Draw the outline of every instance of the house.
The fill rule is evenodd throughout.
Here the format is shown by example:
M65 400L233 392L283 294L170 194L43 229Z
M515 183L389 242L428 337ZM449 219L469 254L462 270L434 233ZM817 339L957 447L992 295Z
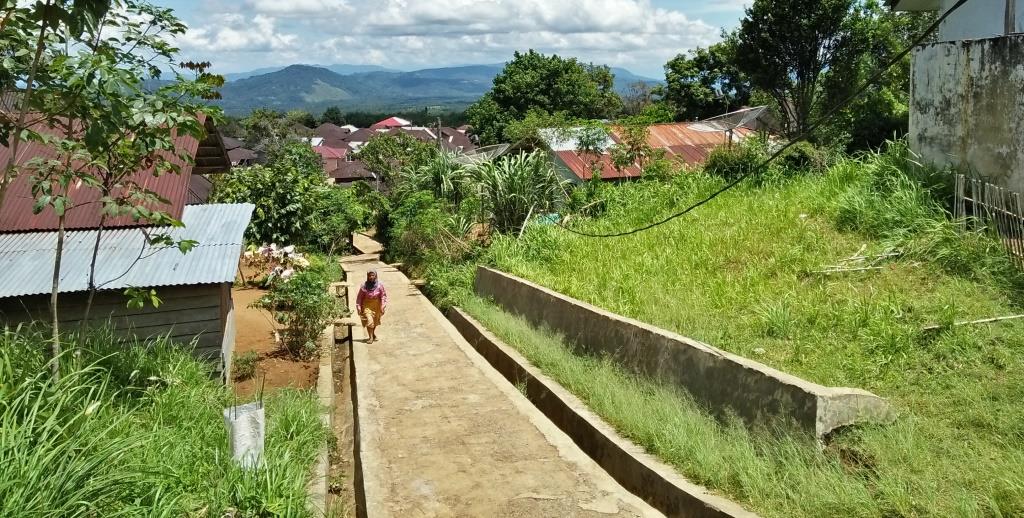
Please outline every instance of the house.
M254 151L244 147L244 142L238 139L229 137L222 137L224 147L227 151L230 162L233 167L243 167L256 164L260 158L258 154Z
M99 191L85 184L74 184L68 193L74 207L67 212L60 275L58 316L65 328L75 328L85 315L93 250L99 238L95 277L98 290L90 314L90 321L110 322L119 333L144 338L167 335L183 344L195 344L194 354L212 362L225 380L229 380L235 333L231 290L253 205L244 204L206 204L194 191L195 179L230 169L226 148L211 122L206 120L208 136L202 141L184 135L175 139L176 152L165 157L180 167L180 174L153 175L151 169L137 171L133 180L166 200L148 208L163 211L186 224L183 228L158 227L125 217L100 219ZM33 198L28 174L16 177L0 210L0 325L13 326L33 321L47 321L57 238L57 216L48 208L39 214L32 214ZM154 289L162 302L159 307L129 308L123 291L129 288ZM199 243L185 255L176 248L152 244L147 236L166 234L176 240L189 239ZM53 157L53 150L32 142L15 159L18 167L35 158ZM10 156L10 149L0 144L0 162ZM181 160L176 153L188 156L192 160Z
M413 126L410 121L397 117L391 117L373 124L370 129L375 131L380 130L385 130Z
M589 150L581 149L580 141L582 128L575 128L564 131L542 130L541 138L551 153L557 168L567 180L576 183L592 179L595 172L599 172L601 180L618 181L639 178L643 173L637 163L618 168L613 160L612 149L623 142L622 129L613 128L600 144ZM741 127L725 131L697 122L652 125L648 129L647 144L653 149L663 151L666 158L674 161L681 166L697 166L704 162L712 150L720 146L739 142L753 134L753 130Z
M1024 123L1024 96L1024 4L1013 0L971 0L954 12L940 25L936 42L923 45L914 51L911 78L910 124L909 144L923 161L940 168L951 168L981 177L994 184L1024 193ZM947 11L955 2L951 0L890 0L889 5L898 11Z

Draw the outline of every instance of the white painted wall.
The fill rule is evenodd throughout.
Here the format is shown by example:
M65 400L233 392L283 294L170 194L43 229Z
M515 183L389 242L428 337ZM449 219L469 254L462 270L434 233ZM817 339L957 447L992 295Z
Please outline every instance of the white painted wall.
M999 185L1024 193L1024 34L974 41L942 42L924 46L916 51L914 57L910 114L910 145L924 160L940 167L953 167L961 171L976 173Z
M1016 32L1024 32L1024 0L969 0L940 25L937 36L937 41L953 41L971 39L984 39ZM895 10L916 11L936 11L943 13L950 9L958 0L903 0L896 5ZM1010 11L1010 30L1007 32L1007 7L1009 3L1016 7Z

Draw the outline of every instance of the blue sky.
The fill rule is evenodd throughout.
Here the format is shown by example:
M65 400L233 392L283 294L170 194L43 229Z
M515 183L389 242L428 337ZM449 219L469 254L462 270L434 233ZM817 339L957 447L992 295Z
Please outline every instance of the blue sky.
M627 68L639 74L660 77L664 63L679 52L716 42L721 28L736 27L748 0L447 0L440 2L430 0L166 0L158 4L174 8L191 30L177 42L185 58L213 61L216 71L224 73L295 63L326 64L371 64L406 70L453 65L503 62L516 50L534 49Z

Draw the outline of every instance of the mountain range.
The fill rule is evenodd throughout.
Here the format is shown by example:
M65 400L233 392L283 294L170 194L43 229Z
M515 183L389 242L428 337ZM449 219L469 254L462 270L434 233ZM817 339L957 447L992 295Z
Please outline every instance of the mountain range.
M477 100L491 88L494 77L503 70L503 64L465 66L429 69L406 72L365 65L333 65L325 66L296 64L284 67L269 68L225 75L226 83L221 89L222 100L218 102L229 115L244 115L256 108L265 107L280 110L303 109L316 114L331 106L337 106L347 111L388 111L429 109L446 110L463 109ZM613 68L616 89L624 92L632 83L641 82L653 85L661 81L636 75L625 69Z

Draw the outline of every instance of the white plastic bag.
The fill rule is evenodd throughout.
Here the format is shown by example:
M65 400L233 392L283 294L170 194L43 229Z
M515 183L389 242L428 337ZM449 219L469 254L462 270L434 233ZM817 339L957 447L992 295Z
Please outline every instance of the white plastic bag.
M259 401L247 404L224 409L223 415L228 434L229 447L231 451L233 459L245 469L254 469L261 464L263 455L265 435L265 414L263 406Z

